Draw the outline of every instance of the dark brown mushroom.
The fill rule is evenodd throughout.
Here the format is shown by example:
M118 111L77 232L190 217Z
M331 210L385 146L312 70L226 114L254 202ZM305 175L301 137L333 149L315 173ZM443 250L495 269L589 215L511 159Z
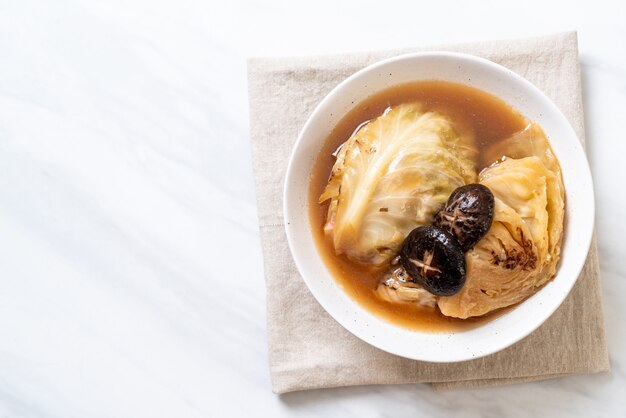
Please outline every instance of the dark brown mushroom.
M486 234L490 227L493 219L495 201L492 193L486 186L479 184L469 184L458 188L452 193L444 207L436 214L434 224L455 236L464 252L470 249Z
M465 256L455 237L448 232L435 226L423 226L415 229L407 236L400 252L400 260L401 264L412 279L432 294L443 296L453 295L461 289L465 282L466 274Z

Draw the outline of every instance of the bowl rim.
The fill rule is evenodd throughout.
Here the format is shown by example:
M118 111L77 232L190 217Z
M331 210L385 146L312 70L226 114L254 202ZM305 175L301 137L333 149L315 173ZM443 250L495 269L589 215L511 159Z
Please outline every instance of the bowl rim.
M586 153L580 139L568 120L556 104L536 86L517 73L501 65L487 59L470 54L457 52L435 50L402 54L383 59L360 69L343 80L324 96L309 115L292 148L289 158L283 186L283 222L290 252L300 275L310 291L318 302L331 317L348 331L360 339L377 348L395 355L416 360L438 363L462 362L480 358L500 351L522 340L546 322L559 307L571 292L584 266L592 243L595 214L595 196L592 177ZM345 318L336 315L323 296L307 277L303 259L297 249L293 230L290 226L295 216L291 211L289 196L293 178L298 175L294 163L298 150L304 141L305 135L310 129L317 114L335 100L335 96L356 80L372 72L397 61L444 57L474 62L511 77L525 89L542 98L559 120L559 124L575 138L574 152L582 155L584 163L579 169L588 181L590 202L588 210L590 221L586 223L584 234L586 241L584 245L584 256L570 262L574 266L571 270L576 272L576 278L569 281L559 300L543 312L541 320L537 320L520 332L512 339L472 355L450 356L438 358L424 358L389 346L363 332L357 332ZM361 310L371 315L375 315L350 296L346 294ZM548 283L552 282L558 277L564 255L561 254L556 274ZM564 233L561 245L562 250L568 230L565 218ZM402 328L406 331L428 334L437 334L431 332ZM317 256L324 267L329 270L318 251ZM306 190L306 208L308 221L308 190ZM540 292L543 288L517 305L518 307L531 297ZM400 327L384 320L391 327ZM374 94L382 90L372 90L369 95ZM327 271L331 278L337 284L331 272ZM346 293L341 287L337 286L338 291ZM451 81L443 79L432 78L432 80ZM482 91L487 91L480 87L472 86ZM404 84L406 82L399 82L394 85ZM567 200L567 187L564 195ZM565 217L568 211L566 202ZM562 175L565 183L565 177L562 169ZM335 123L341 120L341 116Z

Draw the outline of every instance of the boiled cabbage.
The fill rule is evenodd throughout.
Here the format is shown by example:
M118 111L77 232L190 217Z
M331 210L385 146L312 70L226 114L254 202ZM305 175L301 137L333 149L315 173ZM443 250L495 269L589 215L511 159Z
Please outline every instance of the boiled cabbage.
M437 297L420 286L416 283L414 283L403 268L399 266L394 266L392 270L385 274L379 283L375 291L378 298L385 301L393 303L411 303L423 306L431 307L435 307L437 302Z
M476 181L474 162L476 154L472 136L459 134L447 116L434 112L425 112L419 103L409 103L388 108L381 116L364 125L343 144L337 155L328 184L319 199L320 203L330 200L325 232L332 240L336 254L345 254L352 260L364 263L379 265L396 256L403 241L410 231L418 226L430 224L435 213L457 187Z
M493 158L497 158L498 162L482 171L479 177L480 183L490 188L495 198L494 217L492 225L487 234L466 255L467 275L465 284L461 291L452 296L439 298L438 305L444 315L462 318L482 315L496 309L512 305L526 299L554 276L560 253L560 246L563 230L564 206L564 191L559 165L550 148L546 137L537 125L532 125L525 130L499 143L490 151Z

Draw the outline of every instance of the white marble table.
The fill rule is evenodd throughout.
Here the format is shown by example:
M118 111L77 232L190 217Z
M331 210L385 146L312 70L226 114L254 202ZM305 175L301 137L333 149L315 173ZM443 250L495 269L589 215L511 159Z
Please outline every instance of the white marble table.
M624 416L626 412L626 302L626 243L626 196L623 192L626 108L626 7L621 3L588 2L584 7L571 6L569 1L483 2L404 2L389 1L267 2L75 0L44 1L0 0L0 416L4 417L403 416L477 417L482 416ZM270 390L265 327L265 300L249 143L245 58L254 55L299 55L538 35L572 29L579 31L589 155L597 191L597 227L612 373L481 390L434 393L428 385L356 387L275 396Z

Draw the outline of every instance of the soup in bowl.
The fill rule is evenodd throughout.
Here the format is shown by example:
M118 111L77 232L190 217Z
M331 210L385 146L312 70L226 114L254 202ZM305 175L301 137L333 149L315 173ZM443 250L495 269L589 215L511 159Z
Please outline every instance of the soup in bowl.
M453 53L425 53L400 56L369 66L339 84L316 108L300 134L289 163L285 185L284 208L287 237L297 267L314 296L331 316L356 336L385 351L417 360L444 362L468 360L501 350L532 332L558 308L574 284L586 258L593 229L593 194L591 178L583 150L571 126L553 103L534 86L506 68L477 57Z

